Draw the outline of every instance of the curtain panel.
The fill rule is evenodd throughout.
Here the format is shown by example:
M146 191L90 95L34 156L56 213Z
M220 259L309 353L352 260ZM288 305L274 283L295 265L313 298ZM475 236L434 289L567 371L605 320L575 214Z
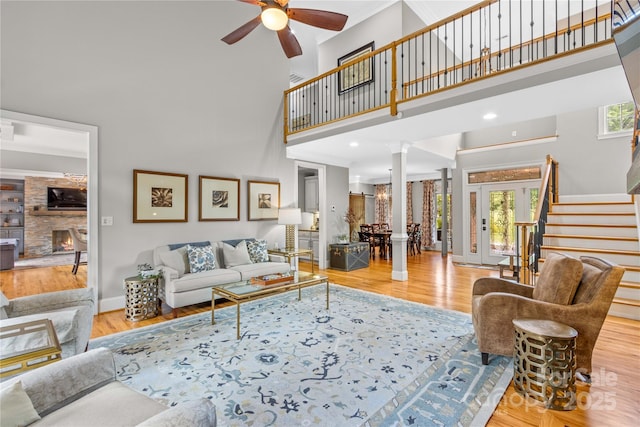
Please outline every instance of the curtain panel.
M389 219L388 216L387 184L376 184L375 187L375 223L387 223Z
M407 182L406 185L406 219L407 225L413 223L412 201L412 182Z
M433 247L435 244L435 235L434 231L435 221L435 205L434 201L435 191L435 181L431 180L423 181L423 190L422 213L422 234L423 238L422 241L424 246L429 247Z

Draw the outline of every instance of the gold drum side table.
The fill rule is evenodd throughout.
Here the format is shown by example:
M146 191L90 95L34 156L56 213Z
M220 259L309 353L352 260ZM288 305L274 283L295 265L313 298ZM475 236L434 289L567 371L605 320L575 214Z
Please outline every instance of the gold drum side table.
M154 317L158 315L158 278L142 278L138 276L134 276L125 279L124 283L126 294L125 316L127 320L134 321L138 321Z
M514 362L514 387L519 394L530 397L544 404L546 408L558 410L571 410L576 408L576 388L575 383L576 361L575 355L577 330L556 321L532 319L513 319L515 331Z

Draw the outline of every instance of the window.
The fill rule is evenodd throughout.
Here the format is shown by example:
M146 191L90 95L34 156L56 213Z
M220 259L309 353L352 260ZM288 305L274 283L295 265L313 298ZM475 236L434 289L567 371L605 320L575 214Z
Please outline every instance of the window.
M601 109L600 132L600 136L618 136L623 133L629 133L633 131L634 112L635 112L633 102L627 102L625 103L614 104L606 106Z

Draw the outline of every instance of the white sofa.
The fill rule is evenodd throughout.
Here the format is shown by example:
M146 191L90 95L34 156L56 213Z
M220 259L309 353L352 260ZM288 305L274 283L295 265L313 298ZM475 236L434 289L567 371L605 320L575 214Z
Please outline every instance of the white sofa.
M173 316L177 317L177 308L189 305L210 301L212 296L211 288L216 285L225 284L249 279L256 276L289 272L291 266L281 257L266 254L266 241L251 238L234 240L197 242L173 244L160 246L154 249L153 256L154 267L162 273L159 289L159 298L173 309ZM187 251L187 245L202 247L210 244L215 258L215 268L197 272L191 272ZM243 245L250 246L248 256L242 250Z
M113 355L107 348L98 348L25 373L2 383L0 394L1 416L0 423L4 426L18 425L80 427L88 426L97 427L133 426L144 427L213 427L217 424L214 404L205 398L197 398L170 408L130 388L116 380L116 368Z

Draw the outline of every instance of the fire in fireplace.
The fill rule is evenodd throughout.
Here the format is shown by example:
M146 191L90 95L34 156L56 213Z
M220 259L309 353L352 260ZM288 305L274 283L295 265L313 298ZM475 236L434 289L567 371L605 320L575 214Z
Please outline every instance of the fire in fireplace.
M61 254L66 253L73 252L73 242L70 234L68 230L52 230L52 254Z

